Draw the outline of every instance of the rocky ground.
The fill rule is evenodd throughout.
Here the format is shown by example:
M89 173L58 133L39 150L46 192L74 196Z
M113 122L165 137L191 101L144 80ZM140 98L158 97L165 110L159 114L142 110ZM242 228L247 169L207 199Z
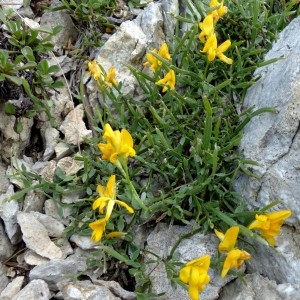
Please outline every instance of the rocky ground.
M74 174L84 166L74 159L74 149L94 135L84 115L83 105L74 103L66 86L50 97L52 102L51 113L55 119L57 126L53 128L44 114L40 114L38 124L27 118L22 118L23 130L19 135L14 130L16 118L0 111L1 150L0 177L0 273L0 300L49 299L136 299L134 292L125 290L120 277L128 276L119 269L113 280L101 280L100 269L90 269L87 260L95 246L88 237L74 234L67 240L64 231L72 215L70 205L80 199L81 193L75 193L62 199L63 206L41 194L30 190L22 201L5 201L9 197L14 195L16 188L24 188L24 183L6 176L16 173L21 168L39 174L51 182L57 165L65 172L66 176ZM278 114L256 118L246 128L241 147L248 157L259 161L260 165L254 171L261 176L260 181L240 176L235 188L244 195L250 205L266 205L268 201L282 200L282 208L293 210L293 215L278 241L279 248L271 249L259 244L253 258L245 267L247 285L231 276L223 281L217 273L211 273L211 282L201 295L201 299L209 300L216 299L279 299L300 299L300 258L299 247L300 239L299 168L300 160L299 156L300 84L299 70L300 60L300 18L292 21L269 53L266 59L284 55L284 59L256 71L263 77L248 91L244 109L254 104L258 107L269 106L277 107ZM179 5L176 0L163 0L151 3L145 9L135 10L132 20L119 19L121 26L115 33L101 35L106 44L92 54L105 69L114 66L118 69L118 80L123 82L124 95L141 96L136 80L122 62L126 62L139 68L146 52L165 41L166 37L173 34L175 21L171 14L178 15ZM66 46L66 41L71 41L74 48L79 35L66 11L47 12L37 17L31 8L22 9L22 1L15 0L13 6L30 26L62 24L64 30L53 40L61 54L53 60L60 62L62 69L57 75L67 74L70 87L78 85L82 73L86 91L85 106L93 110L98 104L96 87L87 74L86 62L74 62L62 48ZM171 226L159 223L153 231L142 227L135 233L142 245L147 240L147 249L165 258L180 234L189 232L189 227ZM214 235L197 234L177 246L178 256L184 262L204 254L216 255L218 241ZM166 292L160 299L188 299L187 292L180 287L174 288L168 281L163 264L154 267L149 264L148 272L153 285L153 293ZM56 1L49 1L51 5L58 5Z

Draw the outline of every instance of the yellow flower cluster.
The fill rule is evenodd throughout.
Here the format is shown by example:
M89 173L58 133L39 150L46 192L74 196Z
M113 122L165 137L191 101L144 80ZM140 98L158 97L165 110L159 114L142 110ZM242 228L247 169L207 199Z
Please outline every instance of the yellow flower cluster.
M106 74L104 74L96 60L94 60L88 62L89 75L94 77L93 78L97 81L103 83L108 87L111 88L115 85L117 85L116 74L116 68L114 67L109 68L109 69Z
M193 260L187 263L186 266L181 269L179 275L180 280L185 283L189 286L188 292L191 299L194 300L199 300L199 293L203 291L204 287L210 282L210 276L208 275L208 271L210 264L210 255L205 255L201 257Z
M122 160L126 160L128 156L133 157L136 153L133 147L133 140L130 134L126 129L122 129L121 132L118 130L113 131L110 124L104 124L104 130L103 139L107 140L107 144L101 143L97 144L99 149L102 153L102 159L108 160L112 163L115 163L117 159Z
M159 50L157 52L157 49L153 49L151 52L146 54L146 59L148 60L144 63L144 67L145 66L149 65L151 67L149 67L151 71L155 71L161 67L162 63L162 61L157 58L153 53L157 54L158 55L162 58L168 60L172 59L171 58L168 47L166 43L163 43ZM163 85L163 89L162 91L163 93L170 89L172 90L175 89L176 79L175 73L172 69L167 72L163 78L155 82L158 85Z
M291 216L292 212L289 210L282 210L284 211L273 212L262 215L256 215L256 220L251 223L248 227L249 229L253 229L258 230L261 234L262 237L266 239L270 246L274 246L276 245L275 236L277 236L280 232L281 227L285 219L289 218Z
M251 255L246 251L235 247L240 230L239 226L232 226L224 233L215 229L215 233L220 241L218 248L219 252L226 254L221 273L221 277L224 278L231 269L237 269L241 267L245 261L251 258ZM210 263L210 259L209 255L207 255L195 259L189 262L180 270L179 277L180 280L189 286L189 295L192 300L199 300L199 293L204 289L205 285L209 283L210 279L208 274L207 274ZM262 237L266 239L270 246L275 246L275 238L280 232L281 227L285 219L289 218L291 215L291 210L284 210L282 211L274 212L258 215L256 215L256 218L247 228L257 230L261 233Z
M232 64L233 60L224 55L224 51L225 53L231 45L231 41L229 39L224 42L218 46L217 37L215 32L214 27L218 20L227 13L227 8L224 4L224 0L219 3L217 0L211 0L210 5L211 8L217 7L207 15L202 22L198 23L201 30L199 37L200 41L204 44L204 49L199 51L207 54L208 61L213 61L217 57L222 61L228 64Z
M125 208L130 213L134 213L134 210L127 204L123 201L116 199L116 176L112 175L109 179L106 187L99 185L97 186L97 190L99 197L94 201L92 206L93 210L98 210L101 215L105 212L105 217L95 221L89 224L89 227L93 230L91 239L96 242L100 241L105 230L107 222L110 218L115 205L116 204ZM98 147L102 153L102 159L108 160L116 165L120 167L121 165L126 163L128 156L135 156L136 152L133 148L133 140L129 132L125 129L112 131L110 124L105 124L103 137L107 142L106 144L102 143L98 143ZM112 232L106 235L106 238L119 237L125 236L123 232Z
M100 197L99 197L94 201L92 206L93 210L99 210L99 213L103 214L106 209L105 217L95 221L89 224L89 227L93 230L92 234L91 239L96 242L100 241L105 230L106 224L111 216L115 203L123 207L130 213L134 213L134 210L127 204L123 201L116 199L116 179L115 175L111 175L109 179L106 187L99 185L97 187L97 191ZM107 238L117 237L121 237L125 234L121 232L112 232L105 237Z
M246 260L250 259L251 255L247 252L246 251L235 248L235 246L237 239L239 231L239 226L235 226L228 229L225 234L215 229L215 233L221 241L218 248L220 253L227 253L227 255L223 265L223 268L221 273L221 277L224 278L227 274L230 269L236 268L240 268L245 260Z

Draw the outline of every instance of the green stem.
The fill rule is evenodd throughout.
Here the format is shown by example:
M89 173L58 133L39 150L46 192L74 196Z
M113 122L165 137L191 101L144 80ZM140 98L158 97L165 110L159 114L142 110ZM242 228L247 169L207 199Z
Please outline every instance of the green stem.
M148 209L140 198L130 179L127 164L127 159L123 160L119 160L119 158L115 163L116 167L120 170L121 173L129 187L133 198L143 210L147 211L150 209Z

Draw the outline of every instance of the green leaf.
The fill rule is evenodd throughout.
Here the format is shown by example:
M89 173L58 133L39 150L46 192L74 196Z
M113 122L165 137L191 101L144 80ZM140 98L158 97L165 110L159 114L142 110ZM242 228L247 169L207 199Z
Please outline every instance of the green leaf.
M5 113L11 115L15 115L16 113L16 111L14 105L10 103L5 103Z
M23 125L21 120L17 120L16 129L16 131L19 135L23 130Z
M18 86L22 85L22 78L20 78L16 76L12 76L5 74L3 74L8 80L14 83L14 84Z

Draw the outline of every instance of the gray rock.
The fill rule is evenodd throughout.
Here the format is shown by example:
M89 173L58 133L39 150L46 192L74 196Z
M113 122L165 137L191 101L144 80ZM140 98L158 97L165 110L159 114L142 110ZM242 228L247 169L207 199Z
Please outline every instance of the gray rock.
M0 264L0 293L4 290L9 283L9 280L7 276L6 277L7 270L6 266L2 264Z
M212 257L216 257L219 242L216 236L212 234L203 235L198 233L189 238L182 241L175 250L174 257L178 260L185 263L196 258L207 254ZM159 223L153 232L148 236L146 250L154 253L162 258L166 258L175 243L181 235L186 234L192 231L192 227L188 226L168 226L162 223ZM160 293L165 292L164 296L161 297L162 300L169 300L174 299L189 300L188 292L178 285L175 287L171 285L166 273L165 264L159 261L147 264L147 267L144 273L148 274L152 285L152 291L155 293ZM204 290L201 294L201 299L208 300L217 299L220 289L230 280L234 277L226 277L222 280L217 272L210 270L209 273L211 280ZM157 258L151 254L147 254L145 258L146 261L153 260L157 260Z
M61 168L64 172L66 176L73 175L75 174L84 167L83 161L78 161L71 157L64 157L58 161L57 166Z
M47 199L44 206L45 208L45 214L52 217L56 219L60 222L67 226L70 222L70 220L69 216L73 215L72 214L72 207L61 206L60 204L56 202L51 199Z
M83 120L84 114L83 104L79 104L68 114L63 122L60 127L60 130L64 133L66 142L72 145L76 145L76 146L82 143L87 139L92 137L92 131L86 129L86 126Z
M277 286L277 290L282 299L287 300L299 300L300 298L300 284L296 284L294 285L286 283L287 284L278 284Z
M25 212L29 212L33 211L42 212L43 210L44 203L45 199L45 195L41 193L34 190L30 190L26 195L23 202L23 207L22 211ZM32 183L34 184L38 183L33 181Z
M69 146L66 144L62 142L60 142L56 145L55 150L55 151L57 159L60 159L70 154L71 154L71 150Z
M18 276L12 280L1 293L0 295L0 299L3 300L10 300L20 291L24 281L24 276Z
M55 45L59 47L63 46L67 44L69 39L72 41L75 41L78 35L77 31L67 10L60 10L56 11L45 11L42 16L40 23L41 27L53 28L58 25L62 26L62 30L56 35L52 37L52 41ZM62 5L61 1L57 0L51 2L51 7L53 8Z
M9 181L6 176L6 169L5 165L0 162L0 194L5 193L7 190L9 186Z
M52 160L50 161L49 161L39 173L46 181L53 182L54 174L55 176L56 165L56 161Z
M29 145L30 141L31 129L33 125L33 118L19 117L17 121L22 122L23 128L22 132L19 134L14 131L16 121L16 117L7 115L4 111L4 109L0 109L0 128L2 139L0 145L0 157L7 161L13 156L19 157L26 147Z
M102 286L107 288L115 295L119 297L123 300L135 300L136 298L136 294L123 289L120 285L120 284L114 281L97 280L93 280L93 283L96 285Z
M17 10L22 7L23 4L23 0L13 0L9 1L5 2L7 1L4 2L5 1L1 1L3 2L7 4L0 4L4 7L2 8L11 8Z
M240 175L235 184L235 188L244 198L250 207L263 207L275 201L281 201L280 205L276 206L275 210L288 209L292 210L292 216L286 220L287 224L296 226L292 228L283 228L284 234L277 238L278 250L259 245L253 259L249 260L247 263L252 272L256 271L279 283L289 283L294 284L300 282L300 261L299 242L300 214L300 201L299 197L300 191L300 175L299 171L300 165L300 133L299 129L300 113L300 74L299 70L300 58L300 16L291 22L280 34L279 39L265 57L265 60L282 57L278 62L260 68L255 72L255 76L262 76L246 93L243 110L253 106L257 108L272 107L276 109L278 113L269 113L253 118L244 130L244 134L240 147L246 158L257 161L260 166L253 166L253 172L258 178Z
M56 240L55 239L55 244L60 248L63 253L63 258L65 258L74 253L74 251L69 242L66 238L60 238Z
M251 244L253 244L255 251L251 252L252 258L246 262L248 272L252 273L257 272L279 283L288 283L295 284L300 283L300 250L299 240L300 234L299 230L293 230L287 226L282 228L283 233L277 238L278 247L276 248L269 247L255 241L251 240Z
M223 289L219 299L222 300L240 300L244 299L251 300L259 300L263 299L274 300L286 300L285 298L281 298L279 294L276 290L277 286L276 282L270 280L256 273L252 274L248 274L241 279L237 279L233 282L225 286Z
M17 215L19 211L19 205L17 201L15 200L11 200L7 201L9 197L13 195L14 194L14 190L13 185L10 185L6 193L7 194L4 194L0 195L0 216L3 221L5 225L5 230L12 244L17 244L20 240L21 237L19 227L17 221Z
M54 218L38 212L31 212L31 214L47 229L49 237L61 237L63 234L65 227L63 224Z
M62 257L62 252L49 238L47 229L35 218L33 214L20 212L17 217L18 222L21 228L23 235L23 239L27 247L35 252L40 255L49 259L60 258Z
M57 284L59 288L62 293L63 297L64 300L116 300L120 299L121 300L121 298L117 297L112 293L111 293L109 289L103 286L99 286L86 282L79 282L75 283L65 282L61 282Z
M14 248L10 242L4 229L4 227L1 221L0 222L0 261L4 261L12 255L14 251Z
M42 280L33 280L27 284L12 300L47 300L51 299L51 295L50 291L46 282Z
M58 282L63 281L67 279L71 280L69 276L77 274L78 270L75 261L68 261L57 259L52 259L51 261L35 267L30 271L29 276L30 280L41 279L45 281L48 285L51 291L55 291L58 290L57 285Z
M44 161L48 161L53 155L55 152L55 150L54 150L58 142L59 138L59 131L56 129L51 127L47 127L44 133L44 138L46 142L45 150L43 154L43 159Z
M299 71L300 57L300 16L294 20L280 33L280 37L266 56L265 60L282 57L282 59L270 65L260 68L255 72L255 76L262 76L247 92L244 102L244 110L254 105L256 108L271 107L276 109L278 113L269 113L256 117L246 126L240 147L246 157L258 162L259 166L253 168L253 172L260 178L256 179L248 176L240 176L236 183L236 189L250 205L264 206L274 201L280 200L281 204L278 209L289 209L293 211L292 217L287 220L287 224L300 225L300 201L299 197L300 191L300 174L298 170L300 166L300 133L299 129L300 111L300 75Z

